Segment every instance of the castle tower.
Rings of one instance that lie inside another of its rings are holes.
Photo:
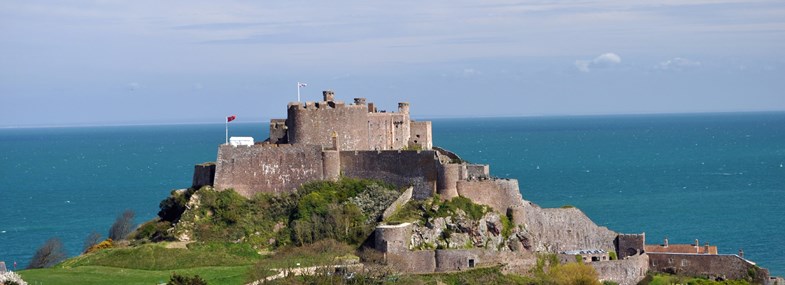
[[[399,103],[398,104],[398,112],[404,114],[409,114],[409,103],[407,102],[401,102]]]
[[[327,90],[323,91],[323,101],[325,101],[329,102],[334,101],[335,95],[334,96],[334,91],[330,90]]]

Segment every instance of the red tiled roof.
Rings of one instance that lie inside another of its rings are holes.
[[[684,253],[707,254],[718,254],[717,246],[708,246],[708,252],[706,252],[706,246],[696,246],[692,244],[671,244],[666,247],[662,245],[645,245],[644,248],[645,252],[660,253]]]

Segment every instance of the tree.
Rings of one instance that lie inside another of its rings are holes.
[[[135,214],[133,210],[127,210],[120,214],[117,218],[113,225],[110,227],[108,237],[111,239],[116,241],[125,239],[133,230],[135,225],[134,225],[133,221]]]
[[[92,233],[87,236],[84,242],[83,247],[83,252],[87,252],[90,248],[102,241],[101,236],[101,235],[94,231]]]
[[[48,240],[37,250],[27,268],[27,269],[44,268],[50,267],[66,259],[67,255],[63,245],[59,238],[53,237]]]

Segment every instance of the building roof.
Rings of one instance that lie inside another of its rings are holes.
[[[670,244],[666,246],[664,245],[645,245],[644,250],[645,252],[654,253],[682,253],[705,254],[718,254],[717,246],[697,246],[693,244]]]

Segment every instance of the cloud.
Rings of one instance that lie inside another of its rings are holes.
[[[608,68],[621,63],[621,57],[615,53],[609,52],[600,55],[591,60],[576,60],[575,65],[580,71],[585,72],[589,72],[593,69]]]
[[[134,91],[140,88],[142,86],[139,83],[135,82],[130,82],[132,83],[128,83],[126,87],[128,91]]]
[[[688,59],[679,57],[669,59],[661,62],[655,66],[656,69],[667,70],[680,70],[688,68],[697,67],[701,66],[701,62]]]

